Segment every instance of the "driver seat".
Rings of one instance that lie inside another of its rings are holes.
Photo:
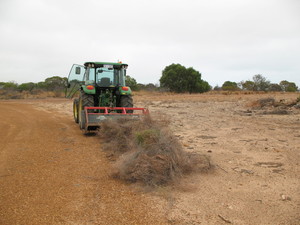
[[[111,85],[110,78],[108,77],[104,77],[102,78],[101,79],[99,85],[99,86],[104,87],[109,87]]]

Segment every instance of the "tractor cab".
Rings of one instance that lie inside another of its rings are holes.
[[[121,92],[128,92],[125,94],[130,94],[128,91],[130,90],[125,83],[126,70],[129,65],[121,63],[101,62],[86,62],[83,66],[76,64],[73,65],[69,74],[68,81],[68,94],[67,92],[68,97],[72,97],[76,93],[78,89],[82,89],[88,94],[96,94],[96,92],[100,92],[107,89],[117,91],[119,91],[119,87],[121,87]]]
[[[110,87],[125,86],[125,82],[126,70],[128,66],[127,64],[117,63],[96,63],[88,62],[84,64],[85,68],[85,73],[83,79],[86,83],[87,84],[93,84],[98,87],[106,87],[104,88]]]

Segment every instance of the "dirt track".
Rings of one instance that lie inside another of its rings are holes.
[[[300,151],[300,113],[298,109],[286,115],[266,114],[250,109],[249,102],[271,96],[267,94],[261,95],[230,96],[218,95],[157,95],[135,95],[136,106],[149,107],[152,114],[166,114],[171,121],[171,129],[187,151],[203,154],[210,156],[215,169],[208,174],[196,174],[183,178],[182,183],[174,187],[162,187],[153,192],[147,193],[137,191],[135,185],[129,186],[110,178],[111,163],[101,149],[101,144],[96,136],[84,136],[72,120],[71,101],[62,99],[7,101],[0,101],[0,132],[1,136],[0,159],[0,224],[176,224],[180,225],[203,224],[225,224],[248,225],[256,224],[285,225],[300,225]],[[288,100],[297,98],[299,94],[278,94],[270,97]]]
[[[142,193],[132,191],[131,187],[118,182],[109,177],[111,166],[100,148],[99,138],[92,136],[84,136],[72,120],[69,114],[58,113],[54,114],[46,110],[38,110],[33,105],[25,103],[44,104],[39,101],[28,101],[24,103],[20,101],[1,101],[0,110],[0,138],[1,142],[0,153],[0,225],[23,224],[127,224],[166,224],[158,209],[151,208],[152,202]],[[58,100],[51,104],[62,103]],[[65,105],[68,101],[63,101]]]

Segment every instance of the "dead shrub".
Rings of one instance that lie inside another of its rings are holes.
[[[130,140],[132,137],[132,129],[135,125],[137,121],[131,121],[127,119],[120,119],[116,121],[110,120],[103,122],[103,123],[99,132],[100,137],[105,140],[104,146],[103,146],[105,150],[113,151],[115,154],[124,153],[128,151],[133,148],[132,141]]]
[[[274,106],[275,104],[275,99],[270,97],[268,98],[263,98],[258,100],[258,103],[261,108],[266,107]]]
[[[263,98],[256,101],[252,102],[246,106],[259,110],[266,110],[261,113],[266,115],[268,114],[281,115],[286,115],[292,113],[293,109],[297,109],[300,108],[299,99],[291,100],[281,99],[278,101],[277,102],[274,98],[268,97],[270,98]]]
[[[263,114],[268,115],[287,115],[291,113],[287,110],[281,109],[283,110],[279,109],[275,109],[275,110],[268,111],[264,111]]]
[[[1,90],[0,93],[0,99],[23,99],[24,97],[20,92],[13,90],[7,89],[9,90]]]
[[[131,182],[139,182],[151,186],[162,185],[172,183],[183,175],[196,171],[202,171],[211,168],[209,158],[195,154],[189,154],[183,150],[181,145],[165,124],[166,120],[158,121],[153,121],[150,117],[146,117],[136,121],[130,120],[108,121],[104,122],[100,130],[99,134],[105,143],[105,149],[117,154],[117,158],[114,171],[113,176],[120,179]]]
[[[265,108],[274,107],[276,106],[276,102],[274,98],[270,97],[266,98],[259,99],[255,101],[248,103],[247,106],[252,108],[255,109],[261,109]]]

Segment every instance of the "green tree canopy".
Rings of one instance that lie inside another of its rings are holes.
[[[226,81],[225,81],[222,86],[222,90],[233,91],[239,90],[238,86],[236,82]]]
[[[45,82],[39,82],[37,83],[36,84],[36,88],[41,90],[45,89],[46,91],[47,85]]]
[[[241,81],[241,85],[243,90],[254,91],[254,85],[255,85],[253,81],[248,80],[246,81]]]
[[[125,81],[126,85],[130,87],[132,90],[137,91],[139,88],[136,81],[132,76],[131,78],[128,74],[125,79]]]
[[[280,85],[275,83],[271,83],[269,87],[269,91],[274,91],[278,92],[282,91],[282,89]]]
[[[144,84],[139,83],[137,84],[138,86],[138,90],[154,91],[158,90],[159,89],[158,85],[152,83]]]
[[[282,90],[282,91],[289,92],[295,92],[299,89],[298,88],[294,82],[291,82],[284,80],[279,83],[279,84]]]
[[[256,74],[258,75],[254,75],[252,79],[253,79],[253,81],[249,80],[240,82],[240,86],[241,86],[243,90],[256,91],[268,91],[270,87],[270,81],[265,78],[265,77],[260,74]]]
[[[13,81],[8,81],[10,82],[1,82],[0,84],[0,88],[3,89],[16,90],[18,88],[18,84],[17,83]]]
[[[48,91],[55,91],[64,90],[66,87],[67,83],[67,79],[66,77],[52,76],[54,77],[50,77],[44,80],[46,81],[44,82],[45,86]]]
[[[18,86],[18,90],[25,91],[30,91],[30,92],[35,88],[36,84],[32,82],[27,82],[29,83],[23,83]]]
[[[212,88],[210,86],[205,80],[204,82],[201,78],[201,73],[197,71],[190,67],[191,68],[186,68],[183,66],[179,64],[172,64],[168,66],[162,71],[162,75],[160,79],[160,85],[162,88],[166,88],[173,92],[182,93],[186,92],[193,93],[200,92],[200,93],[208,91]]]

